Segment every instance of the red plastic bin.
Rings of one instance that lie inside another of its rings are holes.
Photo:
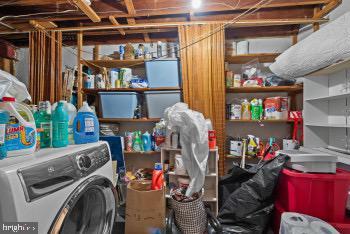
[[[287,212],[295,212],[305,214],[319,218],[327,222],[344,223],[346,219],[346,205],[348,194],[350,187],[350,172],[338,169],[336,174],[320,174],[304,173],[289,169],[283,169],[279,181],[276,191],[277,195],[276,203],[281,205]]]
[[[273,228],[273,232],[276,234],[280,233],[279,232],[280,225],[281,221],[281,217],[282,213],[287,212],[292,212],[283,208],[277,203],[275,203],[274,213]],[[343,223],[331,223],[333,222],[329,223],[342,234],[350,234],[350,219],[348,219]]]

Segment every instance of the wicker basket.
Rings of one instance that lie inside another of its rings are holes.
[[[207,228],[207,217],[203,200],[203,191],[199,198],[191,202],[179,202],[171,198],[171,204],[174,211],[175,217],[175,222],[176,226],[180,229],[182,233],[187,234],[200,234],[205,232]]]

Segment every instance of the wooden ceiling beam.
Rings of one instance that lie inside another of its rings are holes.
[[[129,16],[131,15],[135,15],[136,13],[136,11],[132,0],[124,0],[125,5],[127,10],[127,12]],[[131,17],[127,17],[127,20],[128,24],[136,24],[135,18]]]
[[[97,22],[101,22],[101,19],[93,9],[83,0],[72,0],[85,15],[92,21],[96,23]]]
[[[114,16],[109,16],[109,19],[112,24],[117,26],[120,25],[117,20],[116,20]],[[125,33],[124,29],[118,29],[117,27],[117,29],[121,35],[125,35]]]
[[[116,11],[114,14],[101,12],[99,15],[102,18],[107,18],[111,15],[117,18],[140,17],[157,16],[168,15],[189,14],[191,10],[188,4],[185,6],[179,6],[175,8],[164,9],[160,10],[138,10],[137,13],[134,7],[135,12],[131,11],[132,13],[120,11]],[[282,2],[284,1],[274,1],[264,6],[260,9],[273,9],[284,8],[299,7],[302,12],[304,6],[310,6],[330,4],[329,3],[334,0],[303,0],[305,1],[293,0]],[[246,10],[253,6],[257,2],[252,0],[249,2],[245,0],[240,3],[237,7],[233,9],[228,7],[223,4],[205,6],[205,5],[201,7],[201,9],[196,10],[196,14],[200,13],[217,12],[229,12]],[[86,19],[86,17],[77,15],[73,16],[58,16],[52,15],[47,20],[57,21],[78,20]],[[125,0],[128,2],[129,0]]]
[[[143,34],[158,33],[177,32],[177,27],[173,27],[174,28],[151,29],[134,29],[125,31],[126,34],[124,35],[137,34]],[[106,35],[112,35],[119,34],[114,31],[88,31],[83,34],[87,36],[92,35],[101,35],[99,36]]]
[[[331,1],[327,4],[320,10],[316,12],[315,11],[314,18],[321,18],[327,15],[328,14],[342,3],[342,0],[333,0]]]

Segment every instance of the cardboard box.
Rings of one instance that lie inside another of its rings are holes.
[[[155,229],[159,229],[163,230],[165,226],[165,190],[151,190],[151,181],[131,181],[128,186],[127,190],[126,207],[126,216],[125,233],[130,234],[136,233],[139,234],[147,234],[151,233]]]

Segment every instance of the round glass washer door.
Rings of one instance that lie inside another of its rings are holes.
[[[107,234],[112,232],[116,209],[116,192],[112,183],[106,178],[99,176],[94,176],[89,178],[79,185],[71,194],[60,210],[48,233],[55,234]]]

